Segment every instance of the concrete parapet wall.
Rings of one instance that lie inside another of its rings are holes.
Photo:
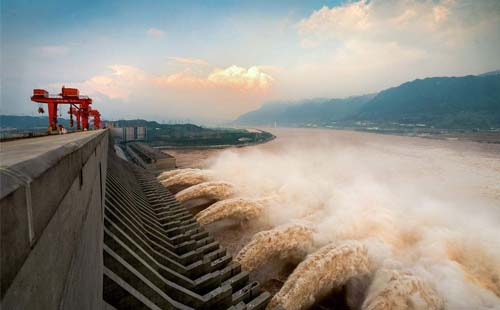
[[[102,309],[103,241],[103,210],[108,152],[108,130],[95,131],[7,142],[0,145],[2,149],[0,180],[1,257],[1,309]]]

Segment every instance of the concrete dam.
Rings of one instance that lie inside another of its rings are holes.
[[[70,134],[18,140],[2,143],[0,180],[1,242],[1,309],[265,309],[271,298],[269,293],[261,289],[258,282],[250,281],[248,272],[242,271],[241,267],[195,219],[155,177],[155,163],[171,163],[172,158],[158,158],[136,145],[130,145],[136,163],[121,158],[117,155],[108,129]]]

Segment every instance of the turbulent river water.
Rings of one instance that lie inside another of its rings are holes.
[[[500,302],[500,145],[470,142],[449,141],[333,130],[309,129],[271,129],[278,139],[258,146],[220,150],[171,150],[181,168],[193,167],[204,169],[197,178],[197,170],[189,172],[189,180],[219,182],[225,186],[222,202],[201,212],[197,217],[210,225],[206,226],[244,265],[257,266],[266,271],[257,276],[264,282],[274,280],[281,281],[271,305],[309,305],[310,300],[300,300],[301,296],[324,297],[325,292],[350,286],[351,292],[346,293],[358,297],[351,308],[382,309],[380,305],[396,306],[409,300],[418,308],[481,309],[499,309]],[[187,188],[179,197],[194,197],[203,185]],[[315,283],[286,282],[298,278]],[[315,274],[310,266],[324,266]]]

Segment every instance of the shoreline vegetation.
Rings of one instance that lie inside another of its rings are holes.
[[[271,136],[267,139],[254,142],[251,142],[239,144],[234,144],[212,145],[199,145],[191,146],[187,145],[183,146],[175,145],[171,145],[155,146],[153,147],[160,150],[175,149],[181,150],[186,149],[201,149],[199,150],[208,149],[222,149],[234,147],[239,148],[258,145],[267,143],[277,138],[273,135],[269,133]]]
[[[222,127],[210,128],[212,127],[204,127],[192,124],[160,124],[154,121],[138,120],[122,120],[113,123],[115,127],[144,127],[146,130],[146,136],[142,142],[146,143],[152,147],[159,149],[196,149],[238,147],[242,147],[264,143],[272,140],[276,137],[269,132],[262,130],[248,127],[246,128]]]

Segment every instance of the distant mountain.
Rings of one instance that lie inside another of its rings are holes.
[[[446,77],[428,78],[405,83],[399,86],[382,91],[363,107],[354,119],[378,121],[390,121],[410,123],[423,123],[442,128],[477,128],[496,127],[500,126],[500,75],[486,75],[482,76]]]
[[[478,75],[479,76],[487,76],[496,75],[500,75],[500,70],[496,70],[488,72]]]
[[[0,129],[4,130],[11,129],[25,130],[26,129],[48,129],[48,120],[47,116],[27,116],[5,115],[0,115]],[[67,119],[58,118],[58,123],[62,125],[67,128],[69,127],[69,120]]]
[[[48,126],[48,120],[47,116],[28,116],[6,115],[0,115],[0,129],[5,130],[18,129],[16,130],[37,129],[46,129]],[[149,121],[141,119],[136,119],[134,120],[119,120],[114,122],[115,127],[145,127],[150,129],[159,128],[167,128],[172,131],[206,132],[212,130],[191,124],[160,124],[155,121]],[[69,119],[58,118],[58,124],[60,124],[69,129]],[[103,122],[108,122],[104,120]]]
[[[330,122],[348,119],[354,116],[364,104],[373,98],[374,95],[366,95],[364,96],[359,96],[342,99],[315,99],[284,103],[270,103],[264,105],[258,110],[247,113],[239,117],[236,122],[243,125],[270,125],[276,122],[279,124],[301,124],[313,122]]]
[[[368,121],[374,123],[393,123],[422,124],[442,128],[500,128],[500,71],[493,71],[478,76],[450,77],[440,77],[419,79],[382,91],[378,94],[340,99],[324,99],[318,102],[305,101],[281,104],[265,104],[260,109],[244,114],[237,119],[236,123],[246,125],[269,125],[276,122],[280,125],[324,124],[330,122],[355,122]]]

